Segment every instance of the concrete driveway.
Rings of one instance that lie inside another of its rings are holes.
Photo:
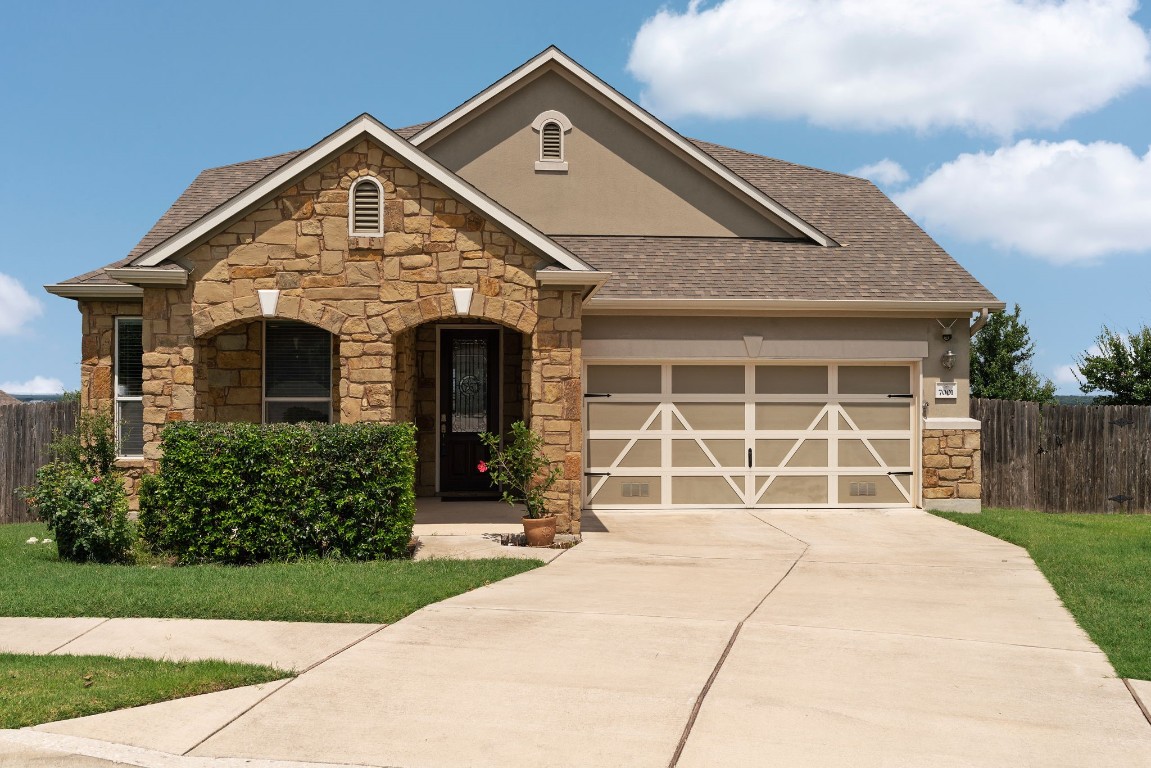
[[[581,545],[542,568],[433,606],[366,638],[287,684],[219,694],[49,725],[19,734],[26,745],[115,757],[93,739],[135,744],[132,765],[207,765],[224,758],[386,766],[850,766],[854,768],[908,766],[1151,766],[1151,726],[1097,647],[1079,630],[1024,550],[918,511],[602,514]],[[182,761],[150,750],[189,755]]]

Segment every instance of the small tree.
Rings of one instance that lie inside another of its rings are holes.
[[[1096,403],[1107,405],[1151,405],[1151,328],[1145,325],[1134,333],[1120,334],[1104,326],[1096,342],[1099,353],[1093,354],[1088,350],[1077,362],[1078,370],[1076,374],[1082,393],[1104,392],[1094,398]]]
[[[511,424],[510,437],[505,446],[501,447],[499,434],[480,433],[480,440],[489,451],[491,458],[485,462],[479,462],[478,471],[489,473],[493,481],[501,487],[503,501],[509,504],[524,502],[528,518],[537,519],[547,516],[546,493],[561,476],[562,470],[543,455],[543,439],[521,420]]]
[[[1043,402],[1054,401],[1055,384],[1049,379],[1041,378],[1033,369],[1029,362],[1034,355],[1034,344],[1031,340],[1027,324],[1020,319],[1020,307],[1015,303],[1013,311],[993,314],[985,325],[972,339],[970,355],[970,375],[972,396],[981,398]]]

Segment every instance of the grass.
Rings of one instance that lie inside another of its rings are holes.
[[[215,661],[167,662],[138,659],[122,659],[100,656],[37,656],[0,654],[0,728],[9,729],[82,716],[290,677],[291,674],[268,667]]]
[[[160,564],[128,565],[80,565],[59,561],[53,544],[25,544],[29,537],[43,538],[49,535],[42,524],[0,524],[0,616],[74,617],[79,616],[238,619],[300,621],[390,623],[432,603],[540,566],[540,560],[509,559],[349,562],[322,560],[241,567],[208,565],[175,567]]]
[[[1054,514],[1008,509],[984,509],[982,514],[935,513],[942,517],[1026,548],[1080,625],[1107,655],[1119,676],[1151,681],[1151,516],[1080,514]]]

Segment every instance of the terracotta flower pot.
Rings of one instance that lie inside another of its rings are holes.
[[[556,532],[556,519],[554,515],[536,519],[526,517],[522,518],[526,540],[529,546],[538,547],[546,547],[553,544]]]

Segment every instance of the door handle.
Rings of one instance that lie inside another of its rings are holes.
[[[747,452],[747,457],[748,465],[747,463],[748,468],[752,468],[753,464],[753,449],[748,447]]]

